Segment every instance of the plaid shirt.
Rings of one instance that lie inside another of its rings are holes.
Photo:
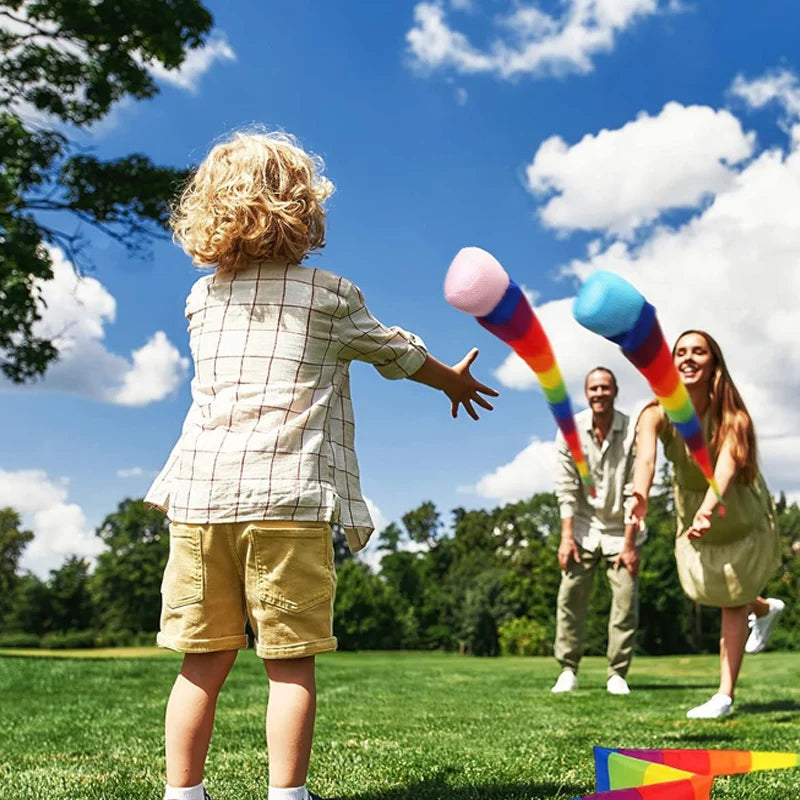
[[[371,362],[385,378],[396,379],[413,375],[427,358],[423,341],[401,329],[385,327],[369,313],[360,290],[348,280],[322,270],[291,265],[258,264],[237,272],[231,280],[209,275],[196,282],[187,299],[186,308],[195,373],[191,386],[193,400],[179,440],[144,501],[164,509],[172,521],[201,524],[267,520],[327,521],[344,527],[351,550],[362,549],[374,527],[361,491],[354,441],[354,421],[349,384],[349,367],[352,360]]]

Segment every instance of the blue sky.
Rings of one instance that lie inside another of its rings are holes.
[[[324,158],[336,191],[329,203],[328,246],[308,262],[345,275],[360,285],[375,316],[418,333],[438,358],[453,363],[475,344],[481,351],[474,373],[503,392],[492,415],[451,421],[445,397],[410,382],[386,382],[365,364],[353,366],[353,388],[363,489],[383,524],[430,498],[448,519],[451,508],[491,506],[549,489],[554,427],[532,372],[472,320],[446,305],[441,290],[448,263],[461,247],[474,244],[492,252],[533,297],[578,408],[583,373],[601,361],[620,371],[620,408],[631,410],[648,397],[645,384],[611,346],[577,327],[568,310],[581,281],[596,268],[611,269],[636,283],[656,306],[668,339],[689,326],[705,327],[717,336],[757,424],[764,472],[771,487],[800,499],[800,441],[795,420],[800,360],[792,333],[800,327],[800,225],[800,61],[796,46],[800,7],[785,1],[698,3],[645,0],[370,2],[208,3],[217,24],[206,50],[178,75],[156,71],[162,92],[152,101],[122,106],[84,137],[102,157],[144,152],[159,163],[183,166],[199,162],[217,137],[254,121],[287,130]],[[44,575],[70,552],[91,555],[99,548],[92,531],[122,498],[141,496],[174,442],[190,400],[183,298],[198,274],[176,245],[157,242],[151,260],[131,260],[116,245],[92,236],[95,271],[78,284],[70,264],[56,254],[60,279],[50,286],[43,330],[60,333],[65,356],[40,384],[20,389],[0,384],[6,423],[0,457],[0,503],[16,506],[37,536],[23,563]]]

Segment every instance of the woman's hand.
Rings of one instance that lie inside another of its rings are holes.
[[[638,492],[634,492],[631,497],[626,500],[624,506],[625,513],[624,522],[627,524],[633,524],[639,529],[644,522],[647,514],[648,502],[647,498]]]
[[[710,528],[714,509],[710,510],[701,508],[697,512],[691,526],[684,532],[688,537],[694,539],[698,539],[704,536]]]

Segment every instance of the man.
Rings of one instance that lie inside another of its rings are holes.
[[[553,693],[570,692],[578,687],[577,672],[583,648],[585,622],[594,575],[601,563],[605,567],[612,593],[612,601],[608,625],[608,692],[620,695],[630,693],[626,677],[630,665],[638,614],[638,548],[647,535],[632,524],[625,524],[625,503],[632,493],[635,423],[613,407],[618,391],[615,375],[606,367],[597,367],[586,375],[585,392],[590,408],[576,415],[576,424],[581,443],[596,489],[596,496],[592,497],[584,490],[578,471],[561,434],[557,437],[558,462],[556,486],[561,518],[561,539],[558,554],[562,575],[558,596],[556,636],[554,654],[563,669],[552,689]]]

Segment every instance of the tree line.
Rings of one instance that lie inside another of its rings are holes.
[[[379,533],[380,567],[374,570],[350,555],[343,537],[334,537],[338,577],[334,627],[340,649],[439,649],[483,656],[551,654],[555,623],[555,606],[560,574],[556,556],[560,532],[559,510],[554,494],[545,493],[489,510],[454,508],[449,528],[432,502],[425,502]],[[32,533],[21,528],[19,515],[11,509],[0,509],[0,647],[22,646],[54,648],[152,644],[158,626],[161,578],[169,547],[168,520],[139,500],[125,499],[95,532],[105,545],[93,568],[87,560],[73,555],[44,580],[18,567]],[[648,654],[711,652],[717,648],[719,611],[695,605],[681,592],[673,557],[674,521],[669,476],[665,473],[651,500],[648,518],[649,537],[642,551],[638,650]],[[773,637],[773,647],[800,650],[800,507],[781,496],[777,501],[777,516],[782,544],[782,563],[764,593],[784,599],[788,607]],[[610,595],[605,579],[595,581],[587,624],[587,653],[604,653]]]

